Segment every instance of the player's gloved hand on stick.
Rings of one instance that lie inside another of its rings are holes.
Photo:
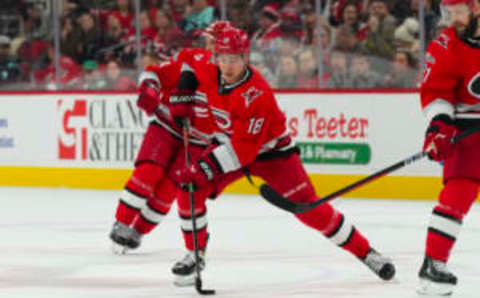
[[[161,94],[160,87],[159,83],[154,80],[150,79],[145,79],[141,84],[139,88],[139,96],[137,102],[137,106],[144,111],[150,116],[155,112],[155,110],[160,103]]]
[[[458,133],[458,129],[454,124],[453,119],[449,116],[445,114],[441,114],[436,116],[432,119],[426,132],[426,135],[423,147],[423,151],[428,153],[429,158],[436,161],[443,161],[449,157],[450,157],[453,151],[454,145],[451,140]]]
[[[195,102],[194,95],[194,91],[179,90],[175,90],[170,97],[170,112],[172,119],[179,127],[183,127],[184,123],[192,123],[193,118],[194,114],[194,110],[193,110]]]
[[[178,181],[184,189],[188,189],[188,184],[193,183],[195,189],[201,188],[216,177],[221,174],[220,171],[216,165],[215,158],[211,152],[213,148],[211,149],[207,149],[205,153],[188,167],[183,168],[178,175]]]

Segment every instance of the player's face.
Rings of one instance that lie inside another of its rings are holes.
[[[217,64],[220,69],[221,74],[223,78],[227,84],[232,84],[236,82],[241,79],[246,69],[248,61],[245,55],[222,54],[216,55]]]
[[[466,4],[463,3],[461,4],[445,6],[445,10],[447,14],[446,17],[449,24],[455,28],[459,34],[463,34],[465,31],[471,19],[471,12],[470,7]]]

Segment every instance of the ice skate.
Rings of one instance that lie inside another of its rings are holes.
[[[446,264],[440,261],[434,260],[428,257],[425,257],[423,264],[419,272],[420,284],[417,292],[422,295],[439,296],[450,296],[453,292],[454,287],[457,283],[457,277],[446,268]]]
[[[176,263],[175,264],[172,269],[172,272],[175,276],[174,285],[181,287],[187,286],[191,286],[195,284],[195,279],[196,275],[195,273],[196,269],[195,256],[193,251],[188,251],[184,258]],[[205,251],[200,249],[199,254],[199,264],[201,272],[205,267]]]
[[[395,267],[393,264],[391,259],[384,256],[379,253],[374,249],[370,249],[363,261],[374,273],[382,279],[387,281],[392,279],[395,274]]]
[[[113,253],[118,254],[125,254],[128,250],[138,248],[141,242],[141,235],[134,229],[120,222],[114,222],[113,226],[109,236],[112,241],[112,249]]]

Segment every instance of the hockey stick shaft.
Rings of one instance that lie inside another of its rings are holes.
[[[202,288],[202,282],[200,268],[199,247],[198,242],[197,227],[195,210],[194,187],[193,183],[189,183],[188,188],[190,207],[193,232],[192,230],[194,246],[195,270],[196,275],[195,280],[195,287],[198,293],[202,295],[211,295],[215,294],[215,290],[207,290]],[[183,137],[185,154],[185,158],[186,166],[189,168],[191,163],[189,151],[189,121],[183,121]]]
[[[322,204],[338,197],[354,190],[368,183],[395,171],[415,162],[423,158],[428,155],[427,153],[422,151],[370,175],[358,181],[332,193],[319,199],[319,200],[309,203],[297,203],[290,201],[279,194],[269,186],[266,184],[261,185],[260,190],[261,194],[267,201],[280,208],[289,212],[296,213],[301,213],[309,211]],[[480,131],[480,125],[469,129],[457,135],[451,139],[451,143],[456,143],[474,133]]]

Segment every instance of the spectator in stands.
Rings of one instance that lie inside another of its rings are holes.
[[[134,17],[132,6],[129,0],[116,0],[116,5],[115,9],[110,10],[106,11],[101,11],[100,15],[101,23],[105,25],[108,21],[108,18],[112,16],[117,19],[124,34],[128,33],[133,25],[133,21]]]
[[[10,55],[10,45],[11,41],[10,38],[4,35],[0,35],[0,88],[5,89],[3,88],[8,88],[7,84],[11,84],[23,80],[22,73],[18,60]]]
[[[298,56],[298,87],[301,88],[311,89],[318,88],[322,87],[318,74],[318,63],[313,51],[310,49],[304,49]]]
[[[285,55],[280,57],[279,64],[277,72],[277,88],[286,89],[292,89],[298,87],[298,68],[296,60],[294,56]]]
[[[259,52],[251,52],[250,55],[250,62],[263,76],[269,83],[272,87],[272,88],[276,88],[276,83],[274,75],[270,69],[267,65],[264,56]]]
[[[359,12],[357,6],[353,3],[347,3],[344,8],[340,22],[335,34],[335,40],[334,44],[337,49],[348,52],[358,52],[360,48],[360,42],[366,37],[362,35],[361,26],[362,28],[359,17]]]
[[[335,1],[330,1],[328,2],[333,3],[330,7],[331,11],[331,15],[329,20],[332,26],[337,26],[342,23],[343,12],[344,12],[345,7],[352,4],[356,6],[357,13],[361,13],[365,11],[368,6],[368,3],[372,1],[368,0],[337,0]],[[363,17],[359,15],[359,20]]]
[[[106,61],[112,56],[116,57],[120,57],[123,50],[126,45],[124,38],[124,32],[122,28],[118,19],[115,16],[111,15],[107,17],[106,29],[104,32],[103,47],[98,54],[98,58],[102,61]]]
[[[280,14],[274,6],[268,5],[263,8],[259,18],[259,30],[255,31],[251,39],[251,45],[252,49],[267,50],[275,39],[280,38],[281,34],[279,27]]]
[[[351,57],[350,67],[352,76],[352,87],[358,89],[373,88],[382,87],[382,81],[379,75],[371,69],[371,63],[368,57],[360,54],[356,54]]]
[[[106,70],[106,86],[103,88],[108,90],[125,91],[133,91],[137,89],[135,81],[126,76],[123,76],[120,67],[119,63],[115,60],[111,60],[107,63]],[[148,62],[155,62],[153,60]],[[148,56],[147,54],[143,57]]]
[[[302,39],[302,43],[306,45],[312,45],[314,37],[314,35],[317,30],[317,17],[314,9],[312,7],[312,9],[305,11],[304,15],[303,16],[303,29],[304,35]],[[325,25],[329,26],[327,24],[323,24],[321,25]]]
[[[169,10],[171,11],[174,22],[179,26],[184,19],[188,14],[190,8],[189,4],[190,0],[170,0],[169,3]]]
[[[339,88],[337,89],[351,88],[353,85],[352,75],[348,69],[348,62],[346,53],[336,50],[331,53],[330,69],[329,74],[327,86],[329,88]]]
[[[157,9],[159,10],[155,10],[153,20],[154,18],[154,25],[157,30],[157,34],[154,39],[154,43],[161,43],[165,44],[171,35],[180,34],[179,30],[174,22],[171,14],[167,10],[161,9]]]
[[[84,61],[89,60],[96,59],[97,52],[103,47],[103,33],[100,27],[96,22],[92,14],[88,12],[84,12],[78,19],[79,29],[75,38],[77,48],[75,56],[76,60],[79,64],[83,64]]]
[[[183,29],[187,32],[196,29],[201,29],[206,28],[209,24],[213,22],[215,17],[214,16],[215,9],[211,6],[209,6],[207,0],[192,0],[191,10],[185,19],[185,23]]]
[[[45,10],[41,6],[40,4],[33,4],[28,10],[27,8],[27,13],[24,22],[24,30],[28,33],[27,38],[46,39],[50,37],[52,33],[50,18],[46,14]]]
[[[284,9],[281,13],[281,20],[279,29],[280,29],[282,36],[285,35],[294,35],[296,36],[299,41],[303,38],[304,34],[302,26],[302,22],[300,17],[295,10],[291,9]]]
[[[413,18],[406,18],[401,25],[396,28],[394,33],[395,39],[395,48],[400,49],[407,49],[407,50],[411,49],[414,42],[418,40],[420,28],[420,24],[419,24],[417,19]]]
[[[46,51],[46,53],[38,62],[33,73],[37,88],[51,90],[66,89],[68,90],[77,88],[81,74],[81,69],[73,59],[67,56],[63,55],[60,56],[60,61],[59,82],[57,82],[55,65],[54,63],[56,54],[54,50],[53,43],[50,43]]]
[[[431,40],[435,38],[435,27],[439,21],[440,17],[439,5],[440,1],[426,0],[423,6],[423,14],[424,18],[423,20],[425,31],[425,45],[427,45]],[[418,13],[419,5],[419,0],[410,0],[410,6],[411,12],[410,16],[418,20],[419,18],[419,11]],[[433,1],[437,3],[437,5],[434,5]],[[434,9],[438,9],[437,13]]]
[[[417,83],[420,73],[421,72],[417,69],[416,62],[411,53],[405,50],[397,50],[394,57],[390,72],[385,81],[385,85],[392,88],[416,88]]]
[[[78,45],[75,41],[76,35],[74,31],[74,26],[72,18],[64,16],[61,21],[60,44],[61,53],[74,58],[77,52]]]
[[[229,5],[227,9],[227,18],[234,26],[243,30],[251,34],[254,32],[254,22],[253,17],[254,15],[250,6],[246,5],[243,1],[237,1],[232,1],[232,4]]]
[[[394,43],[395,18],[390,14],[385,0],[371,0],[369,7],[369,16],[367,21],[368,29],[367,38],[363,45],[365,54],[379,56],[388,59],[392,58],[395,50]]]
[[[86,60],[82,66],[83,73],[82,80],[79,86],[79,89],[84,90],[100,90],[105,89],[107,83],[104,77],[100,74],[97,61],[93,60]]]

